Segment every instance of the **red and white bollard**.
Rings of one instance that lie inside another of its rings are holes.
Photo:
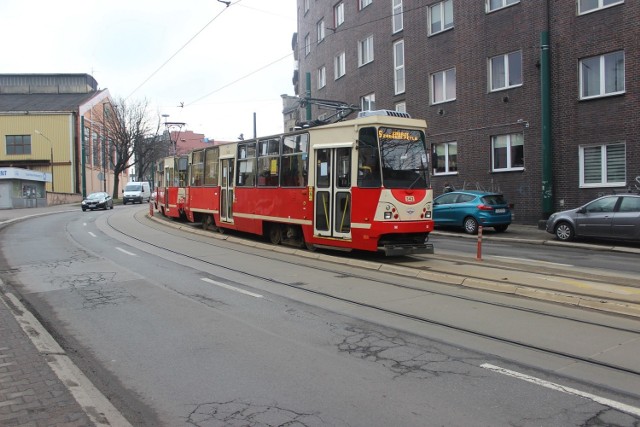
[[[478,228],[478,232],[477,237],[478,235],[477,242],[477,260],[481,261],[482,259],[482,233],[483,227],[480,225]]]

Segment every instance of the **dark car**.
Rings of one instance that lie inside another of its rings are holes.
[[[92,210],[97,209],[113,209],[113,199],[108,193],[104,192],[97,192],[89,194],[82,202],[81,205],[83,211],[86,211],[88,209]]]
[[[552,214],[546,222],[546,231],[555,235],[558,240],[568,241],[576,237],[587,237],[634,241],[640,242],[640,194],[615,194],[598,198],[580,207]]]
[[[462,227],[468,234],[477,234],[479,225],[485,227],[492,227],[498,232],[506,231],[512,220],[511,210],[503,195],[498,193],[469,190],[463,190],[449,192],[436,197],[433,204],[433,213],[436,226]]]

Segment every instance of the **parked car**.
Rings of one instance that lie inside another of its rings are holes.
[[[86,211],[88,209],[92,210],[97,209],[113,209],[113,199],[108,193],[104,192],[96,192],[88,195],[81,203],[82,211]]]
[[[621,240],[640,241],[640,194],[615,194],[598,198],[580,207],[552,214],[546,222],[546,231],[555,235],[558,240],[567,241],[577,237],[589,237]]]
[[[506,231],[512,220],[511,210],[503,195],[499,193],[470,190],[462,190],[449,192],[436,197],[433,204],[433,211],[435,226],[441,226],[462,227],[467,234],[477,234],[479,225],[485,227],[492,227],[498,232]]]

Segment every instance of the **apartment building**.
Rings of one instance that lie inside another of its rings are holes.
[[[627,0],[440,0],[298,0],[298,29],[294,52],[298,64],[294,76],[294,88],[297,96],[343,101],[366,109],[389,109],[409,112],[412,117],[427,119],[431,158],[431,183],[437,196],[446,186],[501,191],[514,206],[515,222],[534,223],[558,209],[572,208],[603,194],[640,188],[640,147],[638,127],[640,79],[637,71],[640,43],[640,4]],[[327,112],[312,107],[313,119]]]

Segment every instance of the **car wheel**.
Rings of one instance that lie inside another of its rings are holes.
[[[494,226],[495,231],[501,233],[506,231],[509,225],[507,224],[502,224],[504,225]]]
[[[111,204],[110,207],[110,209],[113,209],[113,204]]]
[[[478,222],[472,217],[466,217],[464,221],[463,226],[466,233],[471,234],[476,234],[478,230]]]
[[[557,239],[561,241],[568,241],[573,239],[574,235],[574,229],[569,223],[565,222],[561,222],[556,225],[554,233]]]
[[[84,212],[86,212],[87,209],[83,207],[82,210]]]

